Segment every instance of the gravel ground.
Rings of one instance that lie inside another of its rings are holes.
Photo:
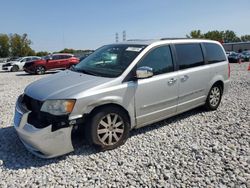
[[[131,135],[126,144],[119,148],[111,151],[99,152],[87,145],[83,145],[70,154],[54,159],[41,159],[34,156],[27,151],[20,142],[14,129],[11,125],[15,102],[17,97],[30,82],[49,75],[39,76],[30,76],[22,72],[16,73],[10,73],[0,72],[0,187],[73,187],[77,186],[84,187],[164,187],[250,187],[250,74],[247,70],[248,63],[241,64],[231,64],[231,86],[228,93],[224,96],[221,104],[217,111],[207,112],[199,108],[172,118],[159,122],[147,127],[132,131]]]

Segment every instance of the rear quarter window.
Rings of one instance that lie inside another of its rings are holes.
[[[203,43],[206,51],[206,57],[209,64],[216,63],[220,62],[225,61],[227,60],[224,52],[222,48],[218,44],[210,43]]]

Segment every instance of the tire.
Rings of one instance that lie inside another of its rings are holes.
[[[216,85],[213,85],[209,92],[208,96],[207,97],[206,103],[205,105],[206,109],[212,111],[217,109],[221,101],[222,95],[222,87],[218,84],[214,84]]]
[[[11,67],[11,72],[15,72],[19,71],[19,67],[17,65],[13,65],[12,69]]]
[[[118,147],[124,144],[126,141],[129,135],[130,127],[129,119],[124,111],[119,108],[111,106],[107,106],[109,107],[104,107],[97,110],[96,110],[90,118],[85,128],[85,136],[88,142],[96,146],[103,151],[108,150],[110,150]]]
[[[40,75],[45,74],[45,70],[46,71],[44,67],[42,66],[37,66],[35,70],[36,74]]]
[[[72,69],[74,65],[70,65],[67,69],[71,70]]]

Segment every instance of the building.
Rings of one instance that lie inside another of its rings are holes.
[[[231,51],[240,52],[246,50],[250,50],[250,41],[248,42],[240,42],[228,43],[224,43],[223,46],[226,51]]]

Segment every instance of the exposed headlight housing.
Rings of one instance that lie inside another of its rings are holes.
[[[53,115],[67,115],[71,113],[73,109],[75,104],[75,100],[71,99],[67,100],[48,100],[44,102],[42,106],[41,111],[49,113]]]

